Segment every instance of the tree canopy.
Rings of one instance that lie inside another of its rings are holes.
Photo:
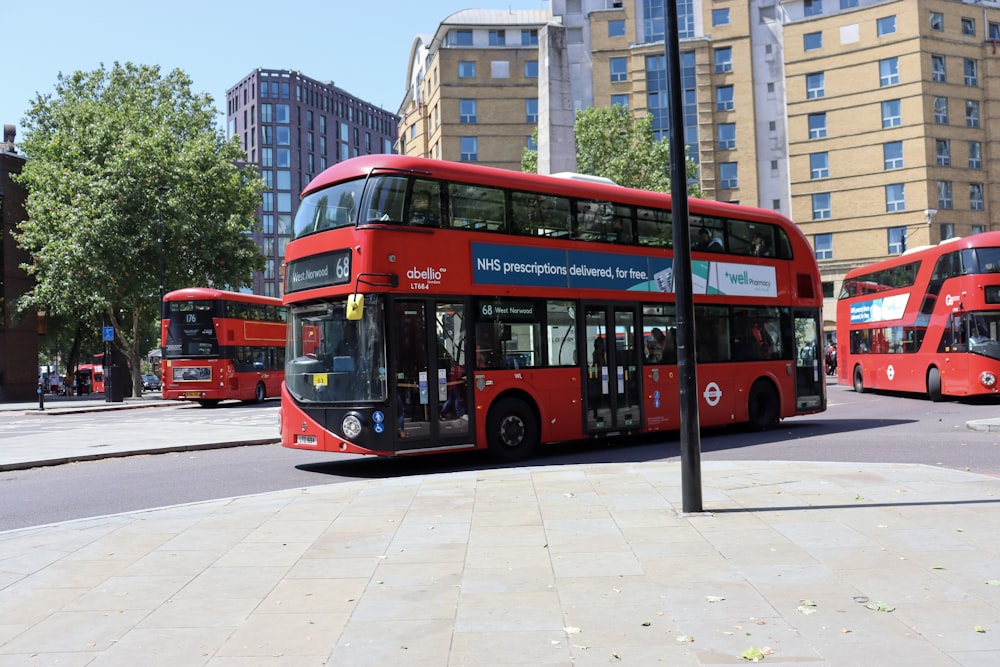
[[[668,139],[654,140],[651,115],[634,118],[626,107],[616,105],[609,107],[593,107],[577,111],[574,124],[577,170],[582,173],[605,177],[622,186],[664,192],[670,191],[670,153]],[[686,171],[689,180],[688,193],[692,196],[701,196],[701,189],[694,180],[697,174],[697,166],[691,159],[686,158]],[[525,149],[522,155],[522,172],[537,172],[537,150]]]
[[[253,271],[263,269],[264,259],[250,235],[263,184],[236,140],[227,141],[213,120],[216,113],[211,96],[193,94],[189,77],[179,69],[162,76],[159,67],[116,62],[113,68],[59,75],[54,94],[38,94],[25,116],[22,148],[27,160],[18,180],[28,189],[27,220],[20,222],[15,238],[33,257],[25,268],[38,282],[18,303],[19,309],[37,308],[84,321],[85,326],[114,325],[116,346],[130,361],[134,392],[140,389],[138,360],[143,352],[139,331],[159,316],[161,253],[164,291],[188,286],[213,285],[235,288],[248,285]]]

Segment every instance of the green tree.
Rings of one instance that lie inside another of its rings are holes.
[[[626,107],[616,105],[609,107],[593,107],[577,111],[574,124],[577,168],[578,172],[609,178],[621,186],[664,192],[670,191],[670,153],[668,139],[654,140],[651,115],[634,118]],[[697,166],[690,158],[686,158],[686,172],[689,180],[688,195],[697,197],[702,195],[701,189],[694,180],[697,174]],[[522,154],[522,171],[537,173],[537,151],[525,149]]]
[[[178,69],[162,76],[159,67],[116,62],[113,68],[59,75],[54,94],[38,95],[25,116],[22,148],[28,158],[19,179],[28,191],[27,219],[19,224],[15,237],[33,258],[25,268],[38,282],[18,303],[19,309],[41,308],[53,315],[77,318],[85,326],[114,325],[114,345],[129,362],[134,396],[141,395],[140,361],[148,341],[141,333],[159,319],[160,259],[162,255],[165,290],[202,285],[240,287],[249,284],[253,271],[262,269],[265,261],[251,237],[263,183],[235,139],[227,142],[214,122],[215,111],[211,96],[192,94],[190,77]]]

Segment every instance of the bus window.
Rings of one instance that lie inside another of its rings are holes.
[[[575,307],[572,301],[548,301],[547,306],[547,317],[546,321],[548,353],[548,366],[575,366],[577,362],[575,323]]]
[[[529,193],[513,192],[511,196],[512,214],[512,225],[514,233],[531,236],[564,237],[569,236],[571,227],[571,213],[570,202],[567,198]]]
[[[389,222],[399,223],[404,221],[403,210],[407,181],[404,177],[394,176],[384,176],[380,177],[372,177],[368,187],[367,214],[366,219],[368,223]]]
[[[575,238],[591,241],[601,241],[627,244],[632,242],[634,237],[632,227],[632,208],[601,201],[579,201],[577,205],[577,231]]]
[[[320,231],[352,225],[356,222],[356,203],[360,198],[363,180],[358,179],[341,183],[306,196],[301,201],[293,223],[293,235],[297,238]]]
[[[730,332],[728,307],[720,306],[696,306],[695,310],[696,350],[696,363],[728,361],[731,357],[729,344],[731,340]]]
[[[407,219],[409,224],[424,226],[439,226],[441,218],[441,204],[440,187],[436,182],[423,180],[415,180],[413,186]]]
[[[677,364],[675,307],[672,303],[662,305],[649,305],[643,306],[642,328],[644,343],[644,360],[646,364]]]
[[[672,234],[673,234],[672,218],[669,211],[656,209],[638,208],[637,212],[638,224],[638,241],[640,245],[667,248],[673,248]]]
[[[452,227],[484,231],[507,231],[504,189],[485,187],[454,183],[449,185],[448,195],[450,208],[449,219]]]

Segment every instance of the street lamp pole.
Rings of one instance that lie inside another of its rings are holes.
[[[158,214],[158,249],[159,269],[158,273],[159,279],[159,295],[161,314],[162,318],[162,304],[165,290],[164,275],[164,261],[163,246],[164,234],[162,212],[162,198],[163,194],[170,190],[170,186],[160,186],[158,189],[157,210]]]

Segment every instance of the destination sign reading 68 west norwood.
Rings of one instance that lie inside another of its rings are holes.
[[[286,268],[285,281],[285,293],[289,293],[308,289],[349,283],[351,279],[351,249],[341,249],[289,262]]]

